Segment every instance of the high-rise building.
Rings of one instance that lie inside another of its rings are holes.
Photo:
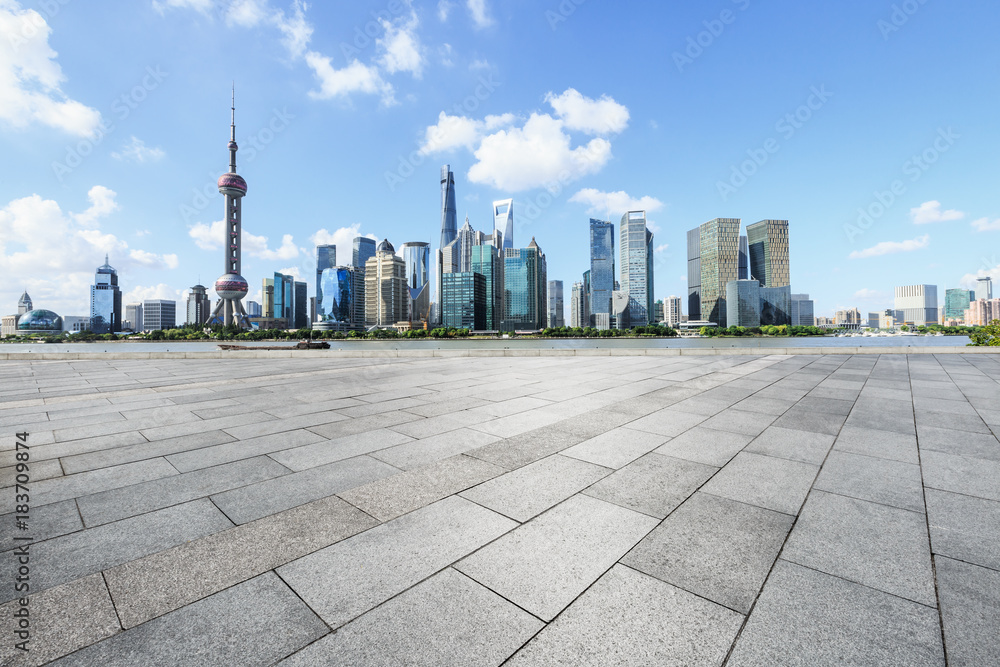
[[[964,321],[967,326],[985,326],[990,324],[994,320],[1000,319],[1000,298],[996,299],[990,299],[980,298],[971,302],[969,308],[965,312]]]
[[[337,266],[324,269],[321,277],[322,293],[321,299],[317,299],[315,328],[322,330],[344,331],[363,328],[364,320],[364,271],[352,266]]]
[[[295,292],[293,276],[275,272],[273,279],[273,308],[272,313],[265,313],[265,317],[285,320],[286,328],[295,328]]]
[[[577,328],[584,326],[581,322],[581,317],[583,294],[583,286],[582,282],[574,282],[571,289],[571,304],[570,327]]]
[[[32,300],[25,290],[22,295],[18,301],[18,310],[17,314],[22,315],[32,310],[33,310]]]
[[[815,326],[814,311],[814,302],[810,300],[808,294],[790,294],[790,316],[792,326]]]
[[[646,226],[645,211],[629,211],[622,216],[619,232],[620,240],[620,290],[628,294],[629,302],[625,315],[625,320],[618,327],[623,328],[648,325],[653,311],[653,236]]]
[[[134,303],[125,305],[125,314],[122,328],[135,332],[144,332],[143,303]]]
[[[966,289],[947,289],[945,293],[945,297],[944,320],[949,320],[964,321],[964,315],[970,304],[973,299],[973,292]]]
[[[430,315],[430,294],[431,290],[429,269],[430,245],[426,242],[406,242],[401,247],[402,258],[405,265],[407,287],[409,298],[408,308],[409,320],[413,323],[428,323]]]
[[[729,282],[736,280],[739,273],[739,243],[740,219],[717,218],[688,233],[689,320],[703,320],[716,323],[720,327],[727,327],[726,287]],[[753,271],[753,255],[751,246],[751,275]]]
[[[440,248],[444,248],[456,238],[457,230],[457,216],[454,175],[450,169],[450,165],[443,165],[441,169],[441,186],[442,204],[441,233]]]
[[[231,135],[228,147],[230,154],[230,170],[219,178],[218,183],[219,192],[224,195],[226,235],[224,246],[225,262],[224,273],[216,282],[214,288],[219,299],[208,324],[234,325],[245,330],[252,327],[240,301],[246,296],[249,287],[247,281],[241,276],[241,221],[242,199],[247,193],[247,182],[236,172],[236,154],[238,149],[235,132],[235,102],[233,93],[231,124]]]
[[[591,307],[593,301],[592,297],[591,270],[588,270],[583,273],[583,295],[582,308],[580,313],[581,323],[581,327],[597,326],[593,322]]]
[[[841,326],[861,326],[862,318],[860,311],[856,308],[836,311],[834,320],[834,324]]]
[[[328,244],[330,245],[316,245],[316,280],[314,289],[317,303],[322,302],[322,272],[337,265],[336,256],[336,245]]]
[[[466,217],[463,227],[458,231],[456,247],[457,255],[455,259],[456,271],[466,272],[471,270],[471,265],[472,247],[485,244],[485,236],[482,232],[476,231],[471,227],[468,217]]]
[[[975,290],[977,299],[993,300],[992,289],[992,281],[991,277],[987,276],[985,277],[981,277],[977,279],[977,289]]]
[[[611,315],[611,294],[615,287],[614,254],[614,227],[611,222],[594,219],[590,219],[589,225],[590,231],[590,278],[589,287],[590,303],[589,310],[591,316],[598,314]]]
[[[97,269],[94,283],[91,287],[90,294],[90,330],[95,333],[116,333],[121,331],[122,294],[118,284],[118,278],[116,270],[110,266],[106,255],[104,264]]]
[[[170,329],[176,327],[176,302],[169,300],[145,300],[142,305],[143,323],[144,330],[150,331]]]
[[[671,295],[664,301],[664,321],[669,327],[677,328],[682,321],[682,299],[678,296]]]
[[[757,280],[734,280],[727,283],[726,288],[726,297],[725,301],[727,312],[726,320],[728,326],[753,327],[758,327],[762,324],[761,319],[761,286]]]
[[[246,312],[250,318],[260,318],[262,315],[262,304],[255,301],[248,301],[246,305]]]
[[[373,239],[359,236],[354,238],[352,244],[352,259],[351,266],[364,270],[368,259],[375,255],[376,247],[376,241]]]
[[[528,247],[519,249],[510,248],[504,249],[504,316],[501,329],[505,331],[530,330],[544,329],[546,317],[546,292],[547,270],[545,256],[533,238]]]
[[[739,257],[738,280],[746,280],[750,278],[749,265],[749,250],[748,239],[746,235],[741,235],[739,238]]]
[[[504,280],[503,275],[504,261],[499,248],[491,244],[473,246],[471,270],[484,276],[485,284],[485,330],[495,331],[500,329],[503,313]]]
[[[548,281],[547,300],[548,298],[548,327],[552,328],[565,327],[563,281]]]
[[[208,321],[211,311],[211,303],[207,295],[207,290],[205,286],[199,284],[190,288],[186,305],[186,323],[190,325],[195,324],[203,324]]]
[[[291,328],[300,329],[309,327],[310,319],[308,300],[307,283],[302,281],[293,281],[293,319]]]
[[[486,308],[487,298],[485,277],[480,273],[472,271],[446,273],[443,281],[442,302],[442,326],[475,330],[483,330],[487,328],[486,319]]]
[[[275,282],[273,278],[262,279],[262,311],[259,317],[268,318],[274,318],[274,300]]]
[[[749,265],[750,277],[759,281],[763,287],[781,287],[790,286],[789,236],[789,226],[787,220],[765,220],[746,226],[749,249]]]
[[[406,266],[404,260],[396,255],[393,245],[385,238],[377,247],[375,255],[367,261],[365,271],[365,325],[371,326],[387,327],[406,320],[409,299],[406,277]]]
[[[776,326],[788,325],[792,324],[791,315],[791,299],[790,286],[786,285],[778,287],[761,286],[760,291],[761,302],[760,309],[760,322],[761,326],[771,325]]]
[[[665,317],[665,307],[662,299],[654,302],[654,305],[651,320],[652,322],[657,323],[663,322]]]
[[[494,233],[500,233],[502,240],[502,247],[504,250],[513,248],[513,234],[514,230],[513,225],[513,199],[493,201],[494,229]]]
[[[933,285],[909,285],[895,288],[894,310],[902,312],[897,317],[903,321],[917,326],[936,323],[938,314],[937,287]]]

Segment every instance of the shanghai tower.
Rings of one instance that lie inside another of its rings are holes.
[[[443,249],[457,237],[457,214],[455,194],[454,174],[450,169],[450,165],[444,165],[441,169],[442,220],[441,225],[441,241],[439,247]]]
[[[241,274],[241,202],[247,191],[246,181],[236,173],[236,154],[238,147],[235,138],[235,105],[233,92],[231,136],[228,146],[230,154],[230,170],[218,179],[218,191],[225,196],[225,217],[226,237],[224,241],[225,264],[224,273],[215,283],[215,290],[219,300],[209,320],[209,325],[222,324],[226,326],[234,324],[243,329],[250,329],[250,322],[240,300],[248,294],[248,284]]]

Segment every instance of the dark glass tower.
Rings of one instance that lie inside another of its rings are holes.
[[[610,222],[590,218],[590,291],[591,299],[589,311],[591,316],[598,314],[611,314],[611,294],[615,288],[614,235],[614,225]]]
[[[450,169],[450,165],[444,165],[441,169],[441,187],[442,203],[441,236],[440,248],[444,248],[457,237],[457,214],[455,192],[454,174]]]

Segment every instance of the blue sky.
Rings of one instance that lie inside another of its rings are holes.
[[[989,0],[847,0],[836,3],[747,0],[612,3],[605,0],[397,0],[305,3],[276,0],[0,1],[0,302],[0,311],[13,313],[23,288],[42,306],[66,315],[86,314],[94,270],[109,253],[127,300],[181,298],[196,281],[210,286],[222,272],[221,227],[223,200],[213,185],[228,164],[230,84],[236,81],[238,168],[250,186],[244,205],[244,274],[257,296],[262,278],[278,270],[296,273],[313,285],[315,242],[335,242],[343,250],[356,234],[436,245],[440,234],[439,168],[448,162],[456,174],[459,216],[488,232],[492,200],[514,197],[516,245],[524,247],[533,235],[548,257],[548,275],[570,287],[589,266],[588,219],[645,207],[655,234],[655,297],[686,294],[685,231],[715,217],[790,220],[792,291],[812,294],[819,315],[855,305],[864,312],[891,306],[894,285],[932,283],[942,292],[989,273],[1000,282],[1000,201],[997,197],[1000,8]]]

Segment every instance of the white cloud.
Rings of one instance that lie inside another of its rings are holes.
[[[993,292],[995,299],[997,295],[997,285],[1000,284],[1000,264],[996,264],[992,268],[980,269],[975,273],[965,274],[959,282],[959,286],[972,290],[978,289],[978,278],[991,277],[993,282],[994,288]],[[990,259],[983,258],[984,264],[988,266],[989,264],[998,261],[995,255]],[[977,297],[981,296],[977,294]]]
[[[664,252],[669,248],[669,244],[662,244],[660,245],[655,247],[654,252],[654,253],[658,254]]]
[[[439,0],[437,7],[437,13],[438,17],[441,22],[445,22],[449,19],[450,12],[454,5],[453,3],[448,0]]]
[[[122,304],[139,303],[146,300],[169,300],[180,301],[183,294],[182,290],[175,289],[162,283],[152,286],[137,286],[123,293]],[[178,324],[184,321],[184,315],[180,312],[181,302],[178,305]]]
[[[854,259],[874,257],[903,252],[909,252],[928,247],[929,243],[929,235],[924,235],[915,239],[898,242],[893,242],[889,241],[880,243],[870,248],[850,253],[849,258]]]
[[[58,54],[48,44],[51,28],[37,11],[22,8],[17,0],[0,0],[0,74],[0,122],[19,129],[37,123],[58,129],[73,135],[86,137],[93,136],[100,125],[101,117],[98,111],[68,97],[60,90],[60,83],[66,79],[56,59]]]
[[[489,69],[492,67],[489,62],[485,59],[478,59],[471,62],[468,67],[470,71],[485,70]]]
[[[491,115],[481,121],[461,116],[451,116],[443,111],[439,113],[438,123],[425,129],[424,141],[419,150],[425,155],[437,152],[447,151],[463,147],[470,151],[474,151],[487,132],[512,125],[517,119],[513,114]]]
[[[992,221],[987,217],[984,217],[976,220],[971,223],[973,228],[978,232],[996,231],[1000,231],[1000,218]]]
[[[471,17],[477,29],[483,29],[493,24],[493,20],[489,13],[489,9],[487,0],[467,0],[467,6]]]
[[[137,249],[133,249],[129,251],[129,256],[136,264],[149,268],[160,269],[164,268],[173,269],[177,268],[178,264],[178,256],[174,254],[157,255],[149,252]]]
[[[154,162],[158,161],[165,156],[165,152],[160,148],[153,148],[147,147],[143,141],[133,135],[129,143],[123,146],[120,152],[112,152],[111,155],[114,159],[137,163]]]
[[[317,91],[310,91],[309,95],[315,99],[330,99],[336,97],[345,97],[356,92],[372,94],[380,94],[384,105],[389,106],[395,103],[392,86],[382,79],[377,67],[365,65],[354,59],[346,68],[338,69],[331,64],[331,59],[315,51],[311,51],[306,54],[305,59],[319,81],[321,88]]]
[[[382,52],[378,62],[388,74],[404,71],[409,72],[417,79],[421,79],[424,62],[421,45],[416,32],[419,23],[416,14],[412,13],[408,21],[404,23],[393,23],[381,18],[379,22],[385,31],[384,37],[377,39],[376,44]]]
[[[282,11],[275,12],[271,18],[283,36],[282,42],[293,59],[302,57],[311,38],[314,29],[305,18],[306,5],[300,0],[296,0],[293,4],[293,12],[291,17],[287,17]]]
[[[209,14],[213,6],[213,0],[153,0],[152,5],[160,14],[164,14],[166,9],[192,9],[204,14]]]
[[[596,135],[621,132],[627,127],[630,115],[627,108],[606,95],[597,100],[587,98],[571,87],[558,96],[549,91],[544,99],[553,107],[557,117],[562,119],[566,128]]]
[[[343,266],[351,264],[353,253],[353,239],[360,236],[380,241],[374,234],[362,234],[360,222],[346,227],[341,227],[332,232],[324,228],[319,230],[309,239],[312,246],[333,244],[337,246],[336,256],[337,264]]]
[[[91,188],[88,192],[88,199],[91,204],[87,210],[79,214],[73,214],[73,218],[80,226],[96,226],[99,219],[105,217],[120,208],[116,201],[116,193],[108,188],[98,185]]]
[[[267,0],[233,0],[228,9],[226,15],[226,21],[231,25],[235,25],[243,27],[253,27],[264,21],[268,18]]]
[[[952,221],[962,219],[965,215],[962,211],[950,210],[941,211],[941,202],[934,200],[922,203],[919,207],[910,209],[910,216],[915,224],[927,224],[948,221]]]
[[[654,197],[646,196],[639,198],[630,197],[625,191],[603,192],[593,188],[585,188],[574,194],[568,201],[588,205],[587,213],[593,215],[610,216],[611,221],[629,211],[643,210],[648,213],[663,208],[663,203]]]
[[[221,248],[223,240],[225,236],[225,220],[219,220],[209,224],[201,223],[196,223],[189,228],[189,236],[195,240],[195,244],[200,248],[206,250],[216,250]]]

